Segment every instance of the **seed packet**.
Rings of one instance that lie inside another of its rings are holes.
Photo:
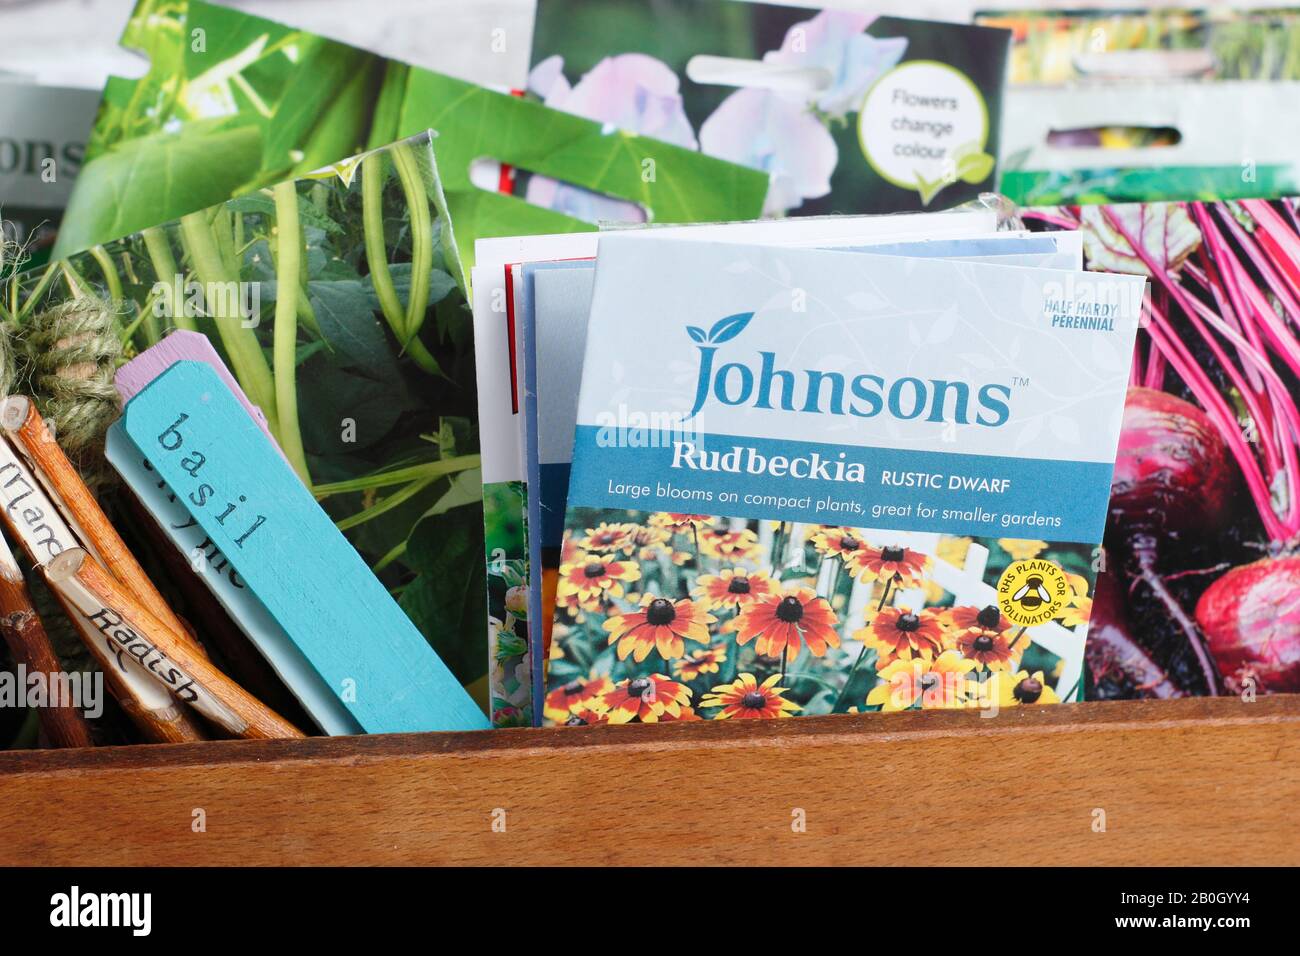
[[[976,22],[1013,29],[1001,157],[1001,192],[1022,205],[1117,203],[1289,196],[1298,192],[1300,137],[1292,124],[1277,124],[1275,117],[1287,114],[1300,91],[1300,18],[1295,10],[1104,10],[981,12]]]
[[[1151,284],[1133,362],[1106,537],[1106,572],[1099,581],[1088,651],[1089,699],[1235,694],[1249,700],[1257,694],[1300,691],[1300,560],[1294,552],[1300,529],[1300,376],[1300,348],[1293,319],[1300,314],[1300,199],[1105,205],[1027,210],[1025,224],[1080,231],[1089,270],[1149,276]]]
[[[86,138],[93,121],[98,97],[95,91],[47,86],[15,77],[0,76],[0,209],[3,213],[4,229],[3,238],[23,246],[29,262],[35,265],[47,260],[54,235],[83,159]]]
[[[545,645],[544,632],[549,628],[550,613],[529,617],[529,594],[554,594],[554,583],[545,581],[542,568],[529,569],[528,488],[522,419],[524,362],[521,267],[526,262],[588,258],[598,251],[595,232],[560,235],[479,240],[476,246],[477,261],[472,270],[473,310],[482,465],[489,608],[488,636],[494,719],[501,726],[520,722],[522,714],[539,713],[538,697],[532,693],[532,680],[540,681],[541,658],[523,660],[520,642]],[[714,238],[724,235],[801,245],[834,244],[890,239],[971,237],[991,234],[997,226],[994,212],[982,209],[940,214],[776,220],[719,226],[655,227],[656,234]]]
[[[263,188],[401,138],[435,130],[442,134],[433,141],[447,213],[454,219],[458,260],[472,265],[475,238],[594,229],[596,222],[500,193],[497,181],[477,183],[471,165],[481,160],[525,169],[637,205],[659,222],[717,221],[758,216],[767,190],[767,178],[754,170],[633,133],[609,137],[602,124],[255,16],[199,0],[138,0],[122,42],[148,55],[152,68],[140,79],[111,78],[86,153],[86,162],[59,238],[57,252],[63,256]]]
[[[1300,12],[1294,9],[1238,9],[1220,5],[1214,9],[1160,9],[1128,10],[1086,9],[1056,10],[988,9],[976,13],[976,23],[1013,30],[1008,82],[1010,86],[1059,85],[1102,73],[1125,72],[1129,77],[1141,73],[1226,80],[1300,80]]]
[[[584,363],[544,712],[548,724],[777,717],[868,710],[1014,706],[1077,699],[1082,685],[1084,638],[1144,280],[1136,277],[804,249],[726,245],[613,234],[601,238]]]
[[[528,483],[527,514],[530,565],[543,571],[541,578],[530,591],[529,618],[542,621],[543,644],[549,643],[548,617],[554,614],[556,584],[561,551],[582,368],[596,259],[522,264],[523,293],[520,304],[524,374],[521,423],[524,435],[523,450]],[[928,240],[828,247],[874,255],[911,256],[1077,270],[1083,267],[1080,236],[1065,232],[1034,235],[1004,231],[993,236],[968,239]],[[541,669],[535,675],[540,699]]]
[[[950,208],[994,189],[1009,31],[968,25],[726,0],[539,0],[528,91],[550,106],[764,171],[772,179],[764,212],[770,215],[895,212]],[[563,209],[589,209],[602,217],[627,222],[637,211],[543,180],[528,183],[529,199]]]

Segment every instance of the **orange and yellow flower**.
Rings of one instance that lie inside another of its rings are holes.
[[[749,572],[742,568],[723,569],[716,575],[701,575],[697,580],[692,593],[699,600],[706,603],[711,610],[726,609],[737,611],[754,602],[770,596],[773,592],[773,584],[766,572],[760,571]]]
[[[646,523],[652,526],[662,528],[674,533],[688,533],[711,525],[713,521],[712,516],[684,513],[656,513],[649,516]]]
[[[1041,670],[1030,673],[1023,670],[1013,673],[1009,669],[992,675],[989,681],[993,686],[988,689],[987,699],[993,699],[995,695],[999,706],[1004,707],[1024,705],[1060,703],[1060,699],[1053,688],[1048,685]]]
[[[703,720],[690,705],[682,705],[677,716],[666,712],[659,717],[662,722],[679,722],[698,721]]]
[[[948,609],[943,615],[954,630],[960,632],[971,630],[983,632],[1004,633],[1014,628],[1014,623],[1004,616],[996,605],[989,605],[982,608],[975,606],[959,606]]]
[[[608,677],[595,677],[590,679],[579,679],[572,681],[553,690],[546,695],[543,707],[543,714],[549,720],[562,723],[575,711],[586,708],[600,710],[605,708],[600,699],[614,686]]]
[[[1075,627],[1089,622],[1091,615],[1093,598],[1077,598],[1065,607],[1057,618],[1064,627]]]
[[[1058,618],[1062,625],[1068,627],[1075,627],[1083,624],[1087,624],[1091,616],[1093,600],[1088,594],[1088,581],[1080,575],[1067,572],[1066,577],[1072,592],[1072,597]]]
[[[633,531],[633,525],[602,522],[595,528],[586,530],[585,535],[578,543],[578,547],[588,552],[595,553],[608,553],[624,549]]]
[[[685,652],[684,638],[705,644],[709,642],[708,625],[717,621],[704,607],[688,599],[674,601],[650,594],[642,595],[639,610],[613,616],[602,625],[609,632],[608,645],[617,644],[617,657],[624,661],[630,654],[637,663],[644,661],[652,649],[657,649],[660,656],[667,660],[683,656]]]
[[[660,552],[669,550],[671,533],[663,528],[639,525],[630,525],[628,537],[622,547],[623,552],[629,556],[635,554],[642,561],[655,559]]]
[[[710,527],[699,530],[699,546],[702,554],[722,560],[729,561],[747,560],[753,557],[758,549],[758,535],[751,529],[742,529],[734,531]]]
[[[760,685],[753,674],[741,673],[733,683],[719,685],[701,698],[700,707],[722,709],[712,718],[719,720],[735,718],[742,719],[773,719],[789,717],[792,712],[800,709],[799,705],[785,699],[782,695],[787,689],[775,686],[780,678],[780,674],[773,674]]]
[[[909,661],[916,658],[929,661],[944,651],[944,630],[938,614],[929,608],[914,612],[904,607],[887,607],[879,610],[870,624],[854,633],[854,637],[876,650],[880,669],[896,660]]]
[[[688,706],[691,695],[689,688],[663,675],[654,674],[646,677],[631,678],[621,681],[602,697],[610,724],[624,724],[636,720],[645,723],[657,722],[661,719],[680,719],[683,707]]]
[[[1024,648],[1030,642],[1022,636],[1018,638],[1011,637],[1007,631],[998,631],[989,629],[970,628],[954,632],[956,647],[964,656],[991,671],[1004,671],[1017,665]]]
[[[719,673],[719,665],[727,660],[726,644],[720,644],[692,651],[687,657],[678,659],[673,662],[673,673],[682,680],[691,681],[704,674]]]
[[[940,654],[931,661],[923,658],[897,659],[877,672],[881,683],[871,690],[866,699],[866,705],[881,706],[883,712],[893,712],[907,709],[920,703],[923,709],[954,709],[966,706],[970,689],[966,675],[977,666],[974,662],[962,658],[958,652],[949,650]]]
[[[562,721],[556,721],[563,726],[593,726],[609,722],[609,716],[607,710],[595,710],[585,707],[574,711]]]
[[[559,577],[556,591],[557,601],[575,595],[580,604],[590,610],[595,608],[604,597],[622,597],[624,593],[623,582],[637,581],[641,576],[640,568],[635,562],[614,560],[609,555],[579,552],[571,563],[562,564],[559,569]]]
[[[1043,552],[1048,546],[1047,541],[1035,540],[1007,539],[998,539],[998,543],[1010,556],[1013,561],[1024,561],[1033,559]]]
[[[874,550],[858,530],[846,527],[824,527],[812,534],[811,539],[813,546],[818,553],[828,557],[838,557],[843,561],[845,568],[855,575],[863,573],[865,569],[863,562]]]
[[[795,586],[783,594],[775,593],[747,605],[736,618],[737,644],[742,646],[757,638],[755,648],[758,654],[780,659],[789,647],[797,655],[802,645],[806,645],[813,656],[823,657],[828,647],[840,647],[840,638],[835,629],[837,617],[825,599],[817,596],[811,588]]]
[[[867,582],[877,580],[903,587],[909,587],[920,583],[931,561],[928,556],[904,547],[890,547],[878,548],[870,547],[854,561],[860,568],[860,580]]]

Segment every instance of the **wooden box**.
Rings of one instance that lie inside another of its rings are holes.
[[[990,720],[975,712],[931,712],[753,721],[195,744],[0,754],[0,864],[98,865],[279,864],[779,864],[1153,865],[1300,864],[1300,695],[1244,702],[1235,698],[1103,703],[1005,710]]]

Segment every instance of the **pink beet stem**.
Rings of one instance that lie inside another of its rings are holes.
[[[1281,540],[1285,535],[1285,529],[1274,512],[1270,491],[1260,471],[1258,463],[1244,441],[1236,416],[1192,355],[1150,300],[1151,321],[1148,330],[1154,343],[1160,346],[1170,363],[1200,401],[1236,459],[1270,539]],[[1132,236],[1122,222],[1106,207],[1101,207],[1102,214],[1112,228],[1126,240],[1152,277],[1161,283],[1175,301],[1187,314],[1194,311],[1190,296],[1164,267],[1156,263],[1145,247]]]

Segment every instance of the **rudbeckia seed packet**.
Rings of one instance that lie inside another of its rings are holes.
[[[527,538],[529,566],[543,570],[529,591],[528,619],[541,623],[542,646],[548,646],[555,601],[583,359],[595,269],[594,258],[523,264],[515,283],[522,334],[517,351],[523,358],[522,414],[521,421],[527,488]],[[844,247],[843,251],[883,255],[955,259],[1075,270],[1082,268],[1082,244],[1080,235],[1067,232],[1043,234],[1008,232],[981,238],[895,242]],[[539,697],[543,682],[542,655],[534,655],[534,681]]]
[[[544,709],[547,724],[776,717],[870,710],[1011,706],[1079,699],[1089,607],[1145,279],[1135,277],[962,262],[609,235],[601,239],[586,347]]]
[[[485,551],[487,558],[489,681],[494,723],[500,727],[526,721],[525,714],[540,722],[540,708],[527,678],[532,666],[525,653],[531,626],[540,632],[540,622],[528,620],[527,530],[525,520],[527,490],[520,421],[522,373],[522,324],[515,321],[522,288],[513,280],[519,266],[530,261],[589,258],[597,254],[597,233],[564,234],[478,240],[471,281],[483,487]],[[959,238],[993,234],[997,218],[991,210],[966,210],[958,212],[871,217],[842,217],[654,228],[655,234],[709,239],[728,235],[754,242],[772,241],[808,245],[930,238]]]
[[[858,12],[719,0],[539,0],[528,89],[549,106],[764,171],[770,179],[765,215],[892,212],[953,207],[996,187],[1003,86],[1011,34],[1005,29],[897,18]],[[538,178],[527,184],[528,199],[585,218],[627,220],[636,210],[593,193]]]

